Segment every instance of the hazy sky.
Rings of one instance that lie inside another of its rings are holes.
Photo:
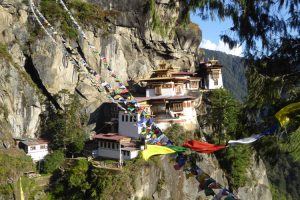
[[[198,24],[202,31],[202,41],[200,45],[203,48],[220,51],[225,52],[225,53],[240,56],[242,56],[242,47],[240,47],[230,50],[228,46],[223,43],[220,39],[220,35],[225,33],[229,33],[229,29],[231,26],[231,22],[230,20],[220,21],[218,19],[215,21],[209,21],[211,20],[204,21],[200,19],[201,18],[197,16],[193,14],[192,13],[191,18],[192,22]]]

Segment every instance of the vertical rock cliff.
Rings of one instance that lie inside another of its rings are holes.
[[[27,4],[20,0],[0,1],[1,27],[0,39],[7,49],[12,60],[0,64],[8,70],[0,70],[4,77],[7,73],[12,75],[13,83],[6,79],[1,89],[5,90],[5,86],[15,85],[15,91],[11,91],[15,96],[5,95],[2,100],[4,106],[9,107],[9,116],[7,122],[14,137],[26,136],[33,137],[39,134],[39,115],[45,101],[49,101],[57,108],[63,108],[62,103],[57,101],[54,97],[59,91],[66,90],[72,93],[77,92],[81,94],[84,105],[83,111],[88,114],[95,112],[102,102],[106,100],[104,95],[97,92],[90,84],[89,80],[79,72],[67,56],[66,51],[57,36],[57,44],[52,43],[49,37],[40,30]],[[201,40],[201,30],[193,24],[182,27],[178,26],[180,19],[180,1],[144,1],[140,0],[130,1],[107,1],[90,1],[116,14],[112,17],[108,17],[105,22],[109,27],[108,34],[102,34],[102,29],[97,29],[90,24],[83,25],[89,42],[95,45],[96,49],[100,50],[100,54],[107,57],[112,68],[124,83],[136,85],[138,79],[145,78],[156,65],[163,60],[186,69],[194,70],[197,50]],[[111,81],[101,63],[100,58],[96,58],[89,48],[86,40],[71,40],[67,39],[68,43],[73,51],[81,54],[95,70],[101,73],[103,79]],[[28,85],[26,91],[22,92],[22,88],[26,83],[20,80],[21,72],[34,81],[33,86]],[[36,92],[30,92],[30,86],[32,90],[37,88],[37,93],[41,93],[41,98],[34,98]],[[153,20],[161,19],[160,24],[154,26]],[[19,71],[15,71],[13,76],[13,65],[18,66]],[[57,27],[61,22],[52,25]],[[18,80],[21,86],[18,88]]]

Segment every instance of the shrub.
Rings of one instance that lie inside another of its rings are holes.
[[[77,154],[80,154],[84,147],[84,144],[88,137],[87,133],[84,130],[83,126],[85,122],[82,121],[83,119],[80,114],[81,103],[78,96],[69,94],[67,91],[61,91],[59,98],[63,96],[69,99],[69,102],[64,104],[65,109],[64,112],[55,110],[51,110],[47,120],[44,128],[45,138],[49,139],[51,149],[56,150],[66,150],[67,156],[73,156]]]
[[[63,151],[57,150],[59,151],[54,151],[54,152],[45,156],[44,160],[42,164],[42,167],[41,172],[44,173],[52,173],[59,167],[64,163],[64,155]]]
[[[58,22],[60,22],[60,28],[65,36],[71,39],[75,39],[78,35],[76,30],[73,26],[72,22],[69,16],[64,10],[56,1],[57,0],[45,0],[41,2],[41,11],[49,22],[53,25],[57,23]]]
[[[9,53],[6,45],[0,42],[0,58],[2,58],[8,61],[11,61],[12,59],[10,54]]]
[[[112,16],[112,17],[116,15],[116,13],[112,11],[106,11],[102,9],[99,5],[92,3],[85,2],[81,0],[72,0],[67,3],[68,7],[73,13],[74,18],[84,26],[91,26],[95,28],[102,28],[105,34],[108,30],[108,25],[106,21],[106,17]],[[76,39],[78,35],[77,31],[74,27],[73,23],[70,18],[66,11],[54,0],[45,0],[41,2],[41,11],[49,21],[51,24],[55,24],[60,23],[60,28],[63,33],[63,35],[71,39]]]
[[[181,146],[186,140],[193,139],[193,133],[188,131],[185,131],[183,127],[178,124],[174,123],[164,131],[164,134],[176,145],[177,145]]]

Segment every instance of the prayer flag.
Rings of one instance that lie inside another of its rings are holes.
[[[151,156],[155,155],[159,155],[175,153],[176,151],[173,150],[167,147],[156,145],[148,145],[145,147],[147,147],[146,149],[142,151],[142,156],[144,160],[148,160]]]
[[[166,146],[169,148],[177,152],[178,153],[183,153],[187,151],[188,149],[184,147],[171,145],[172,146]]]
[[[275,116],[278,120],[279,121],[281,126],[282,126],[286,125],[289,121],[289,117],[287,116],[288,114],[298,110],[300,110],[300,102],[296,102],[298,103],[293,103],[286,106],[280,110],[275,114]]]
[[[219,145],[211,144],[204,142],[193,140],[191,140],[186,142],[182,145],[185,147],[191,148],[192,150],[202,153],[211,153],[218,150],[225,148],[225,146],[223,145]]]
[[[237,140],[230,140],[229,139],[228,144],[233,144],[237,143],[242,144],[247,144],[252,143],[264,136],[266,135],[270,135],[274,133],[279,127],[279,124],[275,124],[275,125],[271,127],[271,128],[264,131],[258,134],[250,136],[250,137]]]

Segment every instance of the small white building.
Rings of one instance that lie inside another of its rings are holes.
[[[204,77],[203,87],[206,89],[218,89],[223,88],[222,70],[221,69],[223,66],[218,62],[220,61],[216,60],[212,59],[214,60],[210,60],[205,63],[200,63],[200,67],[201,69],[204,73],[205,79]]]
[[[119,111],[118,126],[118,134],[120,135],[129,137],[133,139],[140,139],[141,137],[142,131],[142,127],[138,126],[137,124],[141,119],[140,120],[141,115],[137,113],[138,114],[128,114],[128,113],[123,111]],[[144,97],[137,97],[136,99],[140,106],[143,107],[145,112],[150,113],[151,113],[151,108],[150,110],[151,105],[147,104],[147,100],[150,98]]]
[[[130,114],[126,113],[123,111],[119,111],[118,130],[118,134],[124,136],[126,136],[135,139],[139,139],[142,131],[142,127],[137,126],[137,121],[141,120],[140,119],[140,114]]]
[[[94,151],[93,155],[97,157],[113,159],[121,160],[120,161],[122,164],[122,160],[129,160],[137,157],[140,150],[141,149],[136,147],[136,143],[132,143],[130,137],[123,136],[112,133],[108,133],[106,134],[99,134],[95,135],[93,139],[97,141],[98,146],[97,150]]]
[[[38,161],[43,160],[45,156],[49,153],[48,148],[48,141],[40,139],[36,140],[30,140],[20,141],[19,143],[19,147],[23,149],[26,153],[28,155],[34,160],[32,161]]]

